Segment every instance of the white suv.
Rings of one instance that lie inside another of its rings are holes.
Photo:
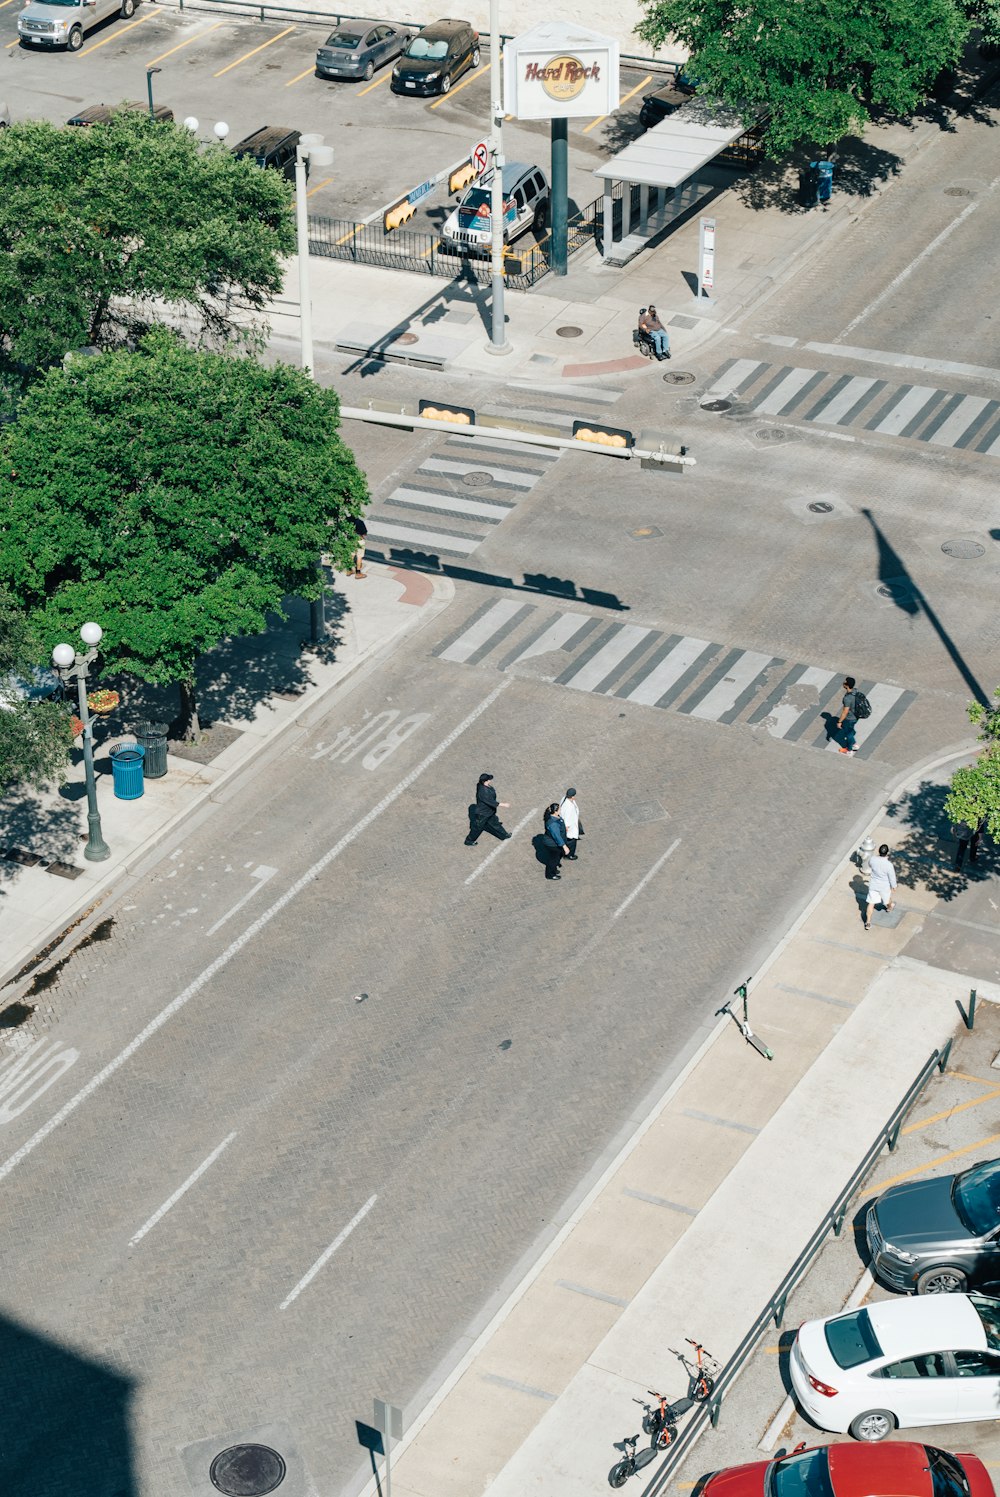
[[[18,34],[22,46],[65,47],[75,52],[82,46],[84,33],[110,17],[118,15],[124,18],[132,16],[136,7],[136,0],[28,0],[18,17]]]
[[[504,205],[504,243],[509,244],[530,228],[540,237],[548,219],[550,189],[545,174],[540,168],[521,162],[508,162],[501,168]],[[444,246],[448,251],[464,253],[490,252],[492,241],[491,195],[493,176],[492,169],[479,183],[469,189],[445,222],[442,231]]]

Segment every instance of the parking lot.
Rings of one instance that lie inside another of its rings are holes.
[[[831,1237],[789,1302],[782,1331],[767,1336],[723,1405],[718,1429],[707,1431],[663,1492],[698,1492],[708,1473],[732,1465],[769,1459],[781,1446],[789,1450],[801,1442],[813,1445],[850,1440],[849,1436],[822,1432],[785,1400],[789,1391],[788,1356],[796,1329],[805,1320],[837,1313],[853,1294],[852,1304],[865,1304],[897,1297],[867,1277],[868,1257],[863,1219],[873,1198],[891,1185],[930,1176],[946,1176],[1000,1155],[1000,1070],[990,1069],[1000,1047],[1000,1009],[992,1003],[979,1004],[974,1032],[959,1030],[945,1075],[935,1074],[906,1121],[895,1153],[885,1153],[850,1208],[840,1239]],[[899,1430],[888,1438],[916,1441],[957,1452],[973,1452],[984,1462],[996,1486],[1000,1479],[1000,1428],[995,1420]],[[665,1385],[674,1397],[683,1390],[668,1356],[664,1368]],[[774,1233],[782,1232],[781,1180],[774,1182]],[[818,1120],[818,1125],[836,1127],[836,1117]]]
[[[324,217],[361,221],[461,159],[489,130],[491,77],[488,47],[476,72],[466,72],[443,98],[397,97],[389,87],[392,63],[381,68],[370,82],[328,81],[315,76],[315,52],[334,24],[305,21],[294,14],[262,23],[204,11],[178,10],[143,2],[131,19],[113,18],[87,34],[80,52],[26,48],[17,42],[17,0],[0,0],[0,19],[5,60],[0,96],[10,107],[12,119],[43,118],[62,123],[82,104],[146,99],[146,67],[160,67],[153,80],[156,104],[171,106],[178,121],[192,115],[200,121],[199,135],[208,139],[217,120],[230,124],[230,145],[264,124],[322,133],[337,152],[334,165],[310,182],[310,210]],[[632,97],[618,114],[603,121],[570,121],[569,177],[570,209],[587,206],[602,190],[592,170],[637,133],[641,98],[661,81],[650,71],[622,70],[621,93]],[[504,128],[505,158],[539,165],[549,174],[548,123],[510,121]],[[406,229],[437,232],[454,203],[443,186],[422,199]]]

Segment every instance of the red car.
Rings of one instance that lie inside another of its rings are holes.
[[[890,1441],[879,1445],[847,1443],[805,1449],[800,1447],[769,1462],[757,1462],[714,1473],[701,1489],[701,1497],[995,1497],[993,1484],[982,1462],[973,1454],[955,1455],[920,1443]]]

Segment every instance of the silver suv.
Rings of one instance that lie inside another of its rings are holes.
[[[530,228],[541,239],[547,222],[550,192],[545,174],[538,166],[515,161],[505,163],[502,169],[504,243],[509,244]],[[491,168],[479,183],[469,189],[442,226],[442,239],[447,250],[462,253],[489,253],[492,242],[491,197],[493,173]]]
[[[64,47],[72,51],[80,50],[85,33],[112,16],[131,17],[135,10],[137,0],[28,0],[18,16],[18,33],[21,46]]]

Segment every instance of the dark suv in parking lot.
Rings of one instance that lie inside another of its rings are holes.
[[[295,178],[296,150],[301,132],[285,127],[263,126],[232,147],[232,154],[237,157],[252,157],[258,165],[280,171],[290,182]]]
[[[874,1274],[890,1289],[918,1294],[963,1292],[972,1287],[1000,1282],[1000,1160],[982,1162],[957,1175],[910,1181],[888,1188],[869,1209],[866,1218],[866,1233]]]
[[[420,94],[447,93],[455,79],[469,69],[478,68],[480,60],[479,35],[468,21],[443,18],[424,27],[410,42],[393,69],[390,86],[394,92]]]

